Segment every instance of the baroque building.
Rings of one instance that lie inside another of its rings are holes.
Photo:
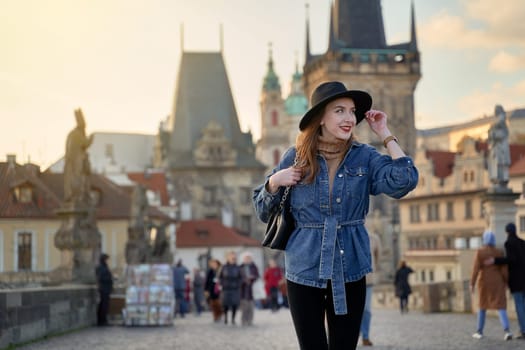
[[[490,116],[458,124],[437,128],[418,131],[418,147],[414,161],[420,173],[420,180],[415,190],[406,197],[400,200],[401,228],[400,249],[401,255],[414,270],[414,283],[426,283],[469,280],[474,252],[481,244],[481,235],[488,226],[486,214],[483,206],[490,183],[487,165],[488,149],[487,139],[490,126],[495,122],[497,116]],[[510,148],[511,159],[509,188],[520,197],[516,199],[516,222],[519,234],[523,237],[525,233],[525,212],[523,192],[525,185],[525,144],[523,140],[525,110],[520,109],[509,112]],[[505,237],[504,232],[497,232],[497,245],[502,247]]]

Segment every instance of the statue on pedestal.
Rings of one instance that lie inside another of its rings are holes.
[[[496,122],[491,126],[488,132],[488,139],[489,151],[488,166],[489,176],[495,190],[506,189],[509,179],[509,169],[511,162],[509,140],[509,130],[508,128],[506,114],[502,106],[498,105],[495,108]]]
[[[65,282],[95,283],[95,266],[99,258],[101,245],[101,235],[97,227],[95,216],[95,207],[91,200],[90,173],[89,157],[87,151],[93,140],[93,136],[87,137],[85,133],[85,122],[81,109],[76,109],[75,114],[77,125],[68,135],[66,143],[66,148],[64,172],[64,201],[61,207],[56,211],[63,221],[54,238],[55,245],[61,252],[61,266],[53,272],[52,279]]]

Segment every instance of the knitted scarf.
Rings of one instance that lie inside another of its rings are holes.
[[[347,151],[350,145],[350,140],[339,140],[333,141],[328,139],[322,135],[319,135],[318,140],[318,152],[325,157],[325,159],[329,160],[333,159],[342,158]]]

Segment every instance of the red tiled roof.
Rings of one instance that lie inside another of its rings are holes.
[[[260,246],[260,242],[255,239],[238,234],[235,229],[224,226],[220,221],[213,219],[206,219],[202,220],[196,220],[182,221],[176,232],[176,248],[201,247],[240,246]]]
[[[169,199],[167,191],[167,184],[166,177],[164,172],[153,172],[149,173],[139,172],[132,172],[127,174],[129,179],[144,186],[148,189],[160,194],[161,204],[163,206],[169,205]]]
[[[38,176],[33,173],[28,166],[23,166],[16,164],[0,163],[0,217],[27,217],[42,218],[51,216],[55,216],[54,210],[58,208],[60,201],[58,196],[45,185]],[[32,201],[25,203],[17,201],[14,192],[15,187],[27,184],[32,188]]]
[[[456,152],[426,150],[426,158],[433,161],[434,167],[434,175],[439,178],[444,178],[452,174]],[[519,165],[525,156],[525,145],[519,144],[510,144],[511,165],[509,171],[510,175],[516,175],[525,174],[525,163]],[[485,142],[476,142],[476,150],[485,154],[488,152],[488,144]],[[522,173],[516,173],[520,171]]]
[[[60,207],[64,195],[63,174],[46,172],[41,173],[29,170],[27,165],[0,163],[0,218],[57,218],[56,210]],[[115,219],[128,218],[130,211],[130,196],[120,187],[101,175],[93,174],[90,177],[92,188],[98,189],[101,194],[101,201],[96,210],[96,216],[100,219]],[[33,201],[26,203],[20,203],[15,199],[13,189],[17,186],[28,183],[33,189]]]
[[[436,151],[426,150],[426,158],[432,160],[434,167],[434,176],[440,178],[444,178],[452,174],[453,167],[454,165],[454,161],[456,153],[455,152],[441,151]]]

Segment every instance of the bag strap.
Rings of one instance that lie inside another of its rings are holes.
[[[284,207],[284,204],[288,196],[290,190],[292,186],[288,185],[290,186],[286,186],[278,208],[278,212],[282,211]],[[298,163],[298,158],[297,154],[296,154],[293,165],[291,166],[296,166]]]

